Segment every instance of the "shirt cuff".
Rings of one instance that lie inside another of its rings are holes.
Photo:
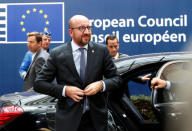
[[[102,79],[103,87],[101,91],[102,92],[103,92],[107,89],[106,88],[104,81]]]
[[[166,81],[167,83],[166,87],[165,88],[166,90],[170,90],[171,86],[171,85],[170,81]]]
[[[65,90],[66,90],[66,86],[65,85],[62,92],[62,96],[65,97],[66,97]]]

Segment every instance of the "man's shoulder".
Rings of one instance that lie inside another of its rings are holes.
[[[49,55],[50,54],[46,51],[42,49],[41,49],[39,54],[38,57],[43,57],[41,58],[47,59]]]
[[[130,56],[129,55],[121,53],[119,53],[119,58],[126,57]]]
[[[25,56],[32,56],[34,54],[30,51],[27,51],[25,54]]]
[[[70,44],[70,42],[66,43],[65,43],[52,49],[51,52],[59,52],[64,49],[67,49],[68,44]]]
[[[106,45],[101,43],[97,43],[92,41],[89,42],[90,47],[102,48],[106,48]]]
[[[43,50],[42,53],[44,56],[49,56],[49,53],[48,52]]]

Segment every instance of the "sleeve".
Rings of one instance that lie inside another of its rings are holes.
[[[29,51],[27,52],[26,53],[23,60],[19,69],[19,73],[22,79],[23,78],[24,78],[27,71],[32,61],[32,52]]]
[[[55,82],[51,82],[55,79],[56,69],[56,64],[55,60],[56,58],[54,53],[51,53],[48,59],[45,63],[41,70],[38,74],[35,81],[34,86],[33,86],[35,91],[40,93],[45,94],[58,98],[63,98],[62,94],[64,85],[61,85]]]
[[[108,91],[113,90],[119,88],[122,84],[123,83],[122,78],[121,79],[119,72],[118,74],[117,69],[107,48],[104,48],[104,60],[103,58],[104,62],[103,61],[104,65],[104,77],[107,78],[103,80],[105,84],[105,90]]]
[[[171,86],[171,82],[170,81],[166,81],[167,83],[166,87],[165,88],[166,90],[170,90]]]

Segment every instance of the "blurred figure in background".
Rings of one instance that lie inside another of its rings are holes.
[[[41,50],[42,42],[42,34],[37,32],[32,32],[28,34],[28,47],[30,52],[31,50],[32,54],[32,61],[28,69],[24,79],[24,91],[31,89],[33,86],[34,81],[37,75],[41,70],[42,67],[47,59],[49,55],[47,52],[42,49]]]
[[[45,51],[49,52],[49,48],[51,40],[51,33],[49,32],[44,32],[42,36],[42,47]]]
[[[19,69],[19,73],[22,79],[24,80],[25,77],[28,69],[32,61],[32,54],[33,54],[30,50],[28,51],[27,51],[24,57]],[[47,51],[48,52],[49,52],[49,48],[51,40],[51,33],[49,32],[46,32],[42,33],[42,45],[41,45],[43,49]]]

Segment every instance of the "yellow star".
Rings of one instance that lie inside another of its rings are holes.
[[[45,27],[44,30],[45,31],[49,30]]]
[[[26,30],[23,26],[22,31],[23,32],[27,31]]]
[[[49,17],[48,16],[46,13],[44,16],[45,19]]]
[[[24,25],[24,22],[22,21],[21,20],[20,25]]]
[[[30,14],[30,10],[27,10],[26,13],[29,14]]]
[[[49,21],[48,20],[44,23],[47,25],[49,25]]]
[[[28,36],[29,34],[29,32],[25,34]]]
[[[43,12],[43,10],[40,10],[39,13],[42,14]]]
[[[25,19],[27,17],[24,15],[22,15],[22,19]]]
[[[34,7],[33,12],[36,12],[38,10],[35,8]]]

